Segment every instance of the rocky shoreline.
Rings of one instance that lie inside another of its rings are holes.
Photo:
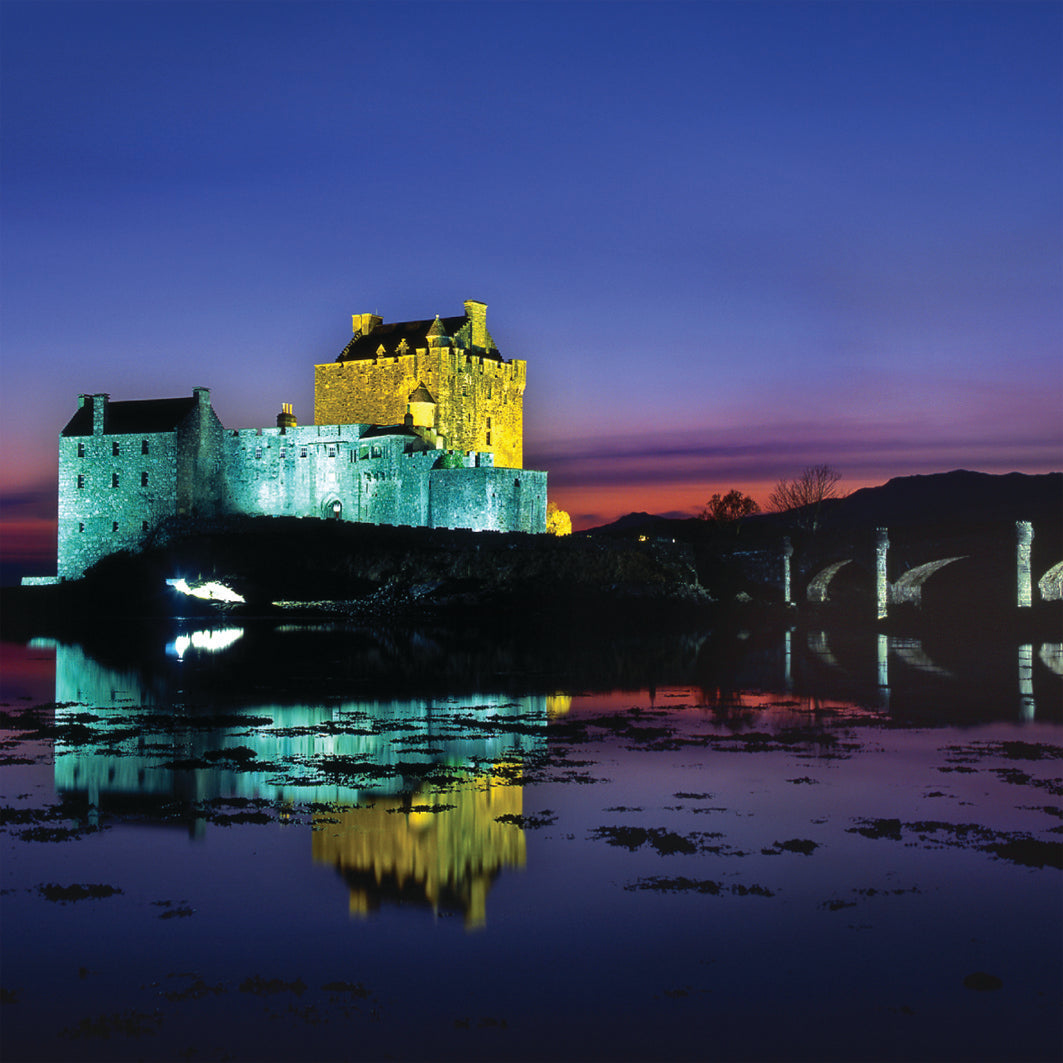
[[[52,586],[4,588],[2,628],[65,629],[104,617],[212,616],[331,619],[358,622],[568,625],[592,623],[604,627],[684,622],[706,615],[718,602],[698,581],[693,554],[688,545],[660,539],[633,543],[597,539],[369,526],[287,519],[240,520],[176,535],[142,553],[111,555],[80,579]],[[166,581],[181,576],[191,587],[214,581],[239,595],[241,602],[202,600],[177,593]]]

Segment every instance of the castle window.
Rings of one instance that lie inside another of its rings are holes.
[[[112,525],[112,532],[117,532],[118,530],[118,522],[113,520]]]
[[[119,488],[119,474],[116,472],[112,474],[112,488]]]
[[[308,455],[308,450],[305,446],[301,448],[300,457],[305,459]]]
[[[115,440],[112,444],[112,456],[116,457],[120,455],[120,444]]]
[[[262,456],[262,447],[255,447],[255,459],[260,460]]]
[[[77,458],[85,458],[85,446],[83,442],[79,442],[77,445]]]
[[[84,475],[77,475],[77,487],[79,490],[84,489],[85,485],[85,479]]]
[[[84,523],[80,522],[79,521],[78,528],[78,532],[83,534],[85,526]]]
[[[144,487],[148,486],[148,472],[144,471],[141,474],[141,486]]]
[[[332,445],[328,445],[328,457],[332,458],[336,458],[336,446]]]
[[[141,446],[141,455],[149,455],[149,443],[147,439],[143,439]]]

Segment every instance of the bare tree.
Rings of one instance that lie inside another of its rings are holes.
[[[819,524],[821,505],[826,500],[840,497],[837,487],[842,474],[828,464],[807,466],[796,478],[779,480],[769,497],[770,510],[776,512],[793,512],[795,523],[808,530],[815,531]]]
[[[722,526],[733,523],[737,534],[740,519],[759,512],[759,507],[755,500],[733,488],[726,495],[714,494],[699,515],[699,519],[712,522]]]

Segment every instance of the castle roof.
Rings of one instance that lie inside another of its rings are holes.
[[[173,431],[197,406],[197,398],[193,397],[105,402],[103,434],[147,434]],[[84,405],[80,407],[61,432],[63,437],[80,436],[91,436],[93,432],[93,413],[91,401],[87,399]]]
[[[440,336],[448,336],[446,328],[437,314],[426,335],[430,338]]]
[[[435,405],[436,401],[422,382],[419,382],[418,386],[410,395],[408,399],[408,403],[431,403]]]
[[[440,322],[447,336],[451,337],[453,346],[463,349],[471,348],[471,321],[465,315],[394,323],[382,323],[367,333],[357,333],[346,345],[335,361],[341,362],[377,358],[382,345],[386,356],[392,356],[398,353],[397,349],[404,339],[410,349],[422,349],[430,347],[429,334],[436,322]],[[478,353],[495,359],[503,360],[496,347]],[[438,335],[438,327],[433,335]]]
[[[360,438],[364,439],[369,438],[392,436],[408,436],[420,439],[420,434],[410,427],[403,424],[396,425],[372,425],[363,432]]]

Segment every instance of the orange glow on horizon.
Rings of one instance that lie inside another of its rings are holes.
[[[685,514],[690,517],[697,516],[713,494],[736,489],[752,497],[764,512],[767,508],[767,500],[777,481],[773,480],[742,483],[707,483],[703,486],[663,481],[658,484],[629,488],[613,485],[598,487],[591,485],[560,488],[550,488],[551,496],[572,515],[573,530],[580,531],[610,523],[629,513],[645,512],[652,515]],[[844,477],[838,487],[845,495],[866,487],[879,486],[883,480],[850,480]]]

